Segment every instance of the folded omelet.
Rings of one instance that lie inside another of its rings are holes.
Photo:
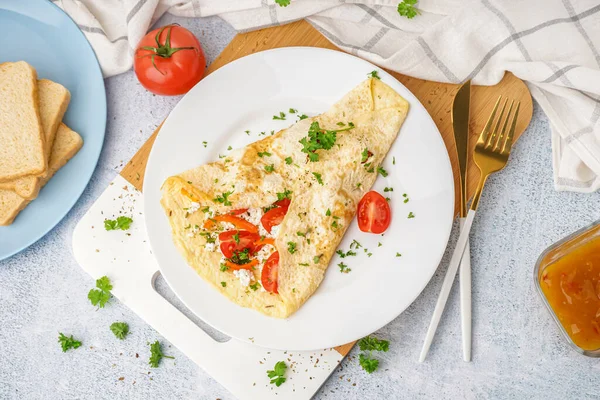
[[[240,149],[233,150],[227,157],[168,178],[163,185],[161,202],[171,224],[173,240],[188,264],[217,290],[239,305],[251,308],[272,317],[285,318],[298,310],[320,285],[331,258],[355,215],[357,204],[374,183],[380,166],[397,135],[409,109],[408,102],[380,80],[371,78],[361,83],[326,112],[318,116],[301,120],[290,127]]]

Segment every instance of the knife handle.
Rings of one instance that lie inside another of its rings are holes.
[[[459,276],[460,288],[461,327],[462,333],[463,360],[467,362],[471,362],[472,330],[472,315],[471,278],[470,248],[468,240],[461,260]],[[462,229],[465,222],[465,218],[460,218],[460,228]]]

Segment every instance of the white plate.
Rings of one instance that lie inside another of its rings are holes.
[[[210,325],[228,335],[261,346],[286,350],[313,350],[341,345],[368,335],[390,322],[411,304],[430,280],[440,261],[449,237],[453,217],[454,201],[453,177],[448,155],[438,129],[418,99],[393,77],[366,61],[341,52],[307,47],[273,49],[244,57],[221,68],[201,81],[179,102],[162,127],[150,154],[144,181],[145,219],[151,246],[167,282],[189,309]],[[408,100],[411,107],[407,118],[383,165],[389,173],[387,178],[379,177],[374,188],[390,197],[393,216],[391,226],[383,236],[361,233],[354,221],[339,246],[346,251],[354,238],[373,254],[370,258],[361,248],[358,256],[342,259],[353,271],[344,275],[338,268],[339,257],[335,255],[320,287],[301,309],[286,320],[270,318],[250,309],[240,307],[217,292],[188,266],[172,242],[170,225],[160,204],[160,187],[167,177],[214,160],[227,153],[228,145],[237,148],[261,138],[260,133],[287,127],[297,120],[287,109],[294,108],[310,116],[322,113],[367,77],[371,70],[378,70],[382,80]],[[287,114],[287,121],[274,121],[272,117],[282,111]],[[384,187],[393,187],[393,192],[383,193]],[[409,202],[404,204],[403,192],[408,194]],[[407,219],[410,211],[416,217]]]

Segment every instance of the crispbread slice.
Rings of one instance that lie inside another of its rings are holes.
[[[36,70],[24,61],[0,64],[0,182],[11,180],[25,175],[45,173],[47,166],[47,161],[44,149],[44,135],[38,108],[37,77]]]
[[[50,80],[43,79],[38,81],[39,110],[41,121],[45,136],[45,152],[47,159],[49,159],[58,126],[62,119],[70,101],[70,92],[63,86]],[[31,175],[25,176],[12,181],[0,182],[0,189],[12,190],[22,197],[30,200],[36,198],[39,191],[41,178],[48,173],[48,169],[45,173],[39,176]]]
[[[62,122],[57,129],[48,167],[48,172],[44,177],[40,178],[42,186],[46,184],[54,174],[72,158],[79,150],[83,146],[83,141],[80,135],[70,129]],[[20,211],[24,209],[31,201],[24,198],[9,190],[0,190],[0,226],[11,224]]]

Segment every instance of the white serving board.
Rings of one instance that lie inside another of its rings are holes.
[[[73,248],[75,257],[80,266],[95,279],[107,275],[113,283],[113,295],[137,314],[163,336],[239,399],[308,399],[313,396],[341,361],[343,357],[333,349],[289,353],[255,346],[233,339],[223,342],[216,341],[172,305],[155,290],[154,281],[160,273],[158,265],[151,253],[147,240],[143,211],[143,195],[123,178],[118,175],[78,223],[73,234]],[[270,384],[266,372],[279,360],[285,360],[288,365],[287,382],[278,388]],[[130,216],[135,220],[128,231],[105,231],[103,221],[107,218],[112,219],[120,215]]]

